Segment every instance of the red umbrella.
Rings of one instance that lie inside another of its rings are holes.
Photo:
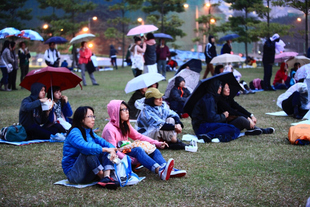
[[[64,67],[59,67],[57,68],[48,66],[44,68],[30,71],[19,85],[29,90],[31,89],[31,85],[36,82],[39,82],[43,84],[47,87],[47,89],[51,86],[58,86],[63,90],[64,90],[76,87],[79,84],[82,90],[82,87],[80,83],[82,80],[81,78],[72,72],[68,69]]]

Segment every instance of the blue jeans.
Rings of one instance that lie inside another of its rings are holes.
[[[152,153],[149,156],[141,147],[131,148],[131,152],[127,153],[126,154],[132,157],[135,157],[138,161],[138,162],[151,171],[155,173],[155,169],[161,166],[161,167],[165,166],[166,162],[159,150],[157,149]]]
[[[7,69],[6,67],[1,67],[2,75],[3,76],[1,80],[1,84],[5,84],[4,85],[8,84],[8,76],[9,78],[8,74]]]
[[[77,183],[82,184],[89,183],[95,180],[97,174],[102,170],[106,171],[107,170],[112,170],[114,169],[114,165],[107,157],[108,153],[102,153],[99,155],[88,155],[80,154],[74,164],[70,171],[67,173],[67,177],[70,183]]]
[[[158,60],[157,65],[158,73],[162,74],[166,79],[166,60]]]

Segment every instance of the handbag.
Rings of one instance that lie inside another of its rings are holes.
[[[96,69],[91,59],[90,58],[87,64],[86,63],[86,68],[89,74],[94,73],[92,72],[96,71]]]
[[[137,46],[135,46],[133,60],[133,67],[139,69],[139,70],[143,70],[143,64],[144,66],[143,57],[142,55],[138,55],[137,52]]]
[[[7,141],[12,142],[20,142],[26,140],[27,136],[27,134],[25,128],[21,125],[13,125],[11,126],[2,128],[0,132],[0,138]]]
[[[7,64],[4,60],[1,54],[2,61],[5,65],[7,69],[7,72],[10,73],[13,69],[13,65],[9,63]]]

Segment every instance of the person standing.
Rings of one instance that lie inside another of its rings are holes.
[[[29,60],[31,56],[29,51],[27,47],[26,49],[26,45],[25,42],[20,42],[19,45],[20,49],[18,51],[18,55],[20,62],[20,68],[21,72],[20,81],[21,82],[28,73],[29,71]]]
[[[221,54],[231,54],[232,48],[231,44],[232,40],[227,40],[227,41],[223,46],[221,52]]]
[[[156,42],[154,38],[155,38],[153,34],[152,33],[148,33],[146,36],[146,42],[145,40],[146,45],[146,49],[144,55],[145,64],[144,65],[144,72],[147,73],[157,73],[156,60]]]
[[[55,44],[54,42],[50,42],[49,45],[49,49],[46,50],[44,56],[45,61],[48,66],[55,67],[59,67],[60,55],[59,50],[58,52],[56,48],[55,50]]]
[[[157,56],[158,60],[157,63],[157,67],[158,73],[162,74],[166,79],[166,60],[170,55],[169,47],[166,44],[165,46],[165,41],[164,39],[160,39],[160,44],[157,46],[156,51]]]
[[[81,69],[81,73],[83,84],[83,86],[87,86],[86,81],[85,75],[86,65],[90,60],[91,62],[92,51],[86,46],[86,42],[84,41],[82,42],[81,43],[81,47],[79,51],[80,56],[79,57],[79,62]],[[93,85],[99,85],[96,81],[95,77],[94,76],[93,72],[89,72],[89,75]]]
[[[10,52],[11,52],[10,54],[12,59],[14,59],[14,63],[12,64],[13,68],[13,70],[9,73],[9,77],[8,88],[12,90],[17,90],[16,85],[16,81],[18,66],[18,57],[15,52],[15,48],[16,44],[14,41],[11,41],[10,44]]]
[[[14,60],[11,56],[10,46],[10,42],[11,41],[7,40],[3,43],[2,52],[1,50],[0,66],[2,73],[3,76],[0,83],[0,90],[5,91],[12,91],[8,88],[9,78],[9,73],[6,65],[10,64],[12,65],[14,64]],[[2,85],[4,85],[4,89],[2,89]]]
[[[116,71],[118,69],[117,64],[117,55],[116,55],[118,52],[114,47],[113,45],[110,45],[110,53],[111,63],[114,68],[115,66]]]
[[[134,41],[135,43],[130,49],[132,56],[131,55],[132,65],[132,70],[134,74],[135,78],[136,77],[142,74],[144,63],[143,53],[144,53],[146,49],[146,44],[144,40],[142,48],[140,47],[141,43],[141,38],[137,36],[134,36]]]
[[[278,34],[274,34],[273,36],[267,39],[263,47],[263,58],[262,60],[264,68],[264,90],[267,91],[275,91],[275,90],[271,85],[270,83],[272,74],[272,66],[274,62],[275,56],[275,44],[280,41],[280,37]]]
[[[216,47],[214,43],[215,43],[215,39],[214,36],[210,35],[209,38],[209,42],[206,46],[205,49],[206,65],[207,63],[205,74],[204,72],[203,79],[205,79],[207,77],[209,72],[211,72],[212,77],[214,74],[214,70],[213,65],[214,64],[210,63],[213,58],[217,56]]]

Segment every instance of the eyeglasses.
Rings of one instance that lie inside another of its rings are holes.
[[[88,116],[85,117],[87,118],[96,119],[96,116],[92,115]]]
[[[120,111],[125,112],[129,112],[129,109],[127,108],[122,108],[124,109],[120,109]]]

